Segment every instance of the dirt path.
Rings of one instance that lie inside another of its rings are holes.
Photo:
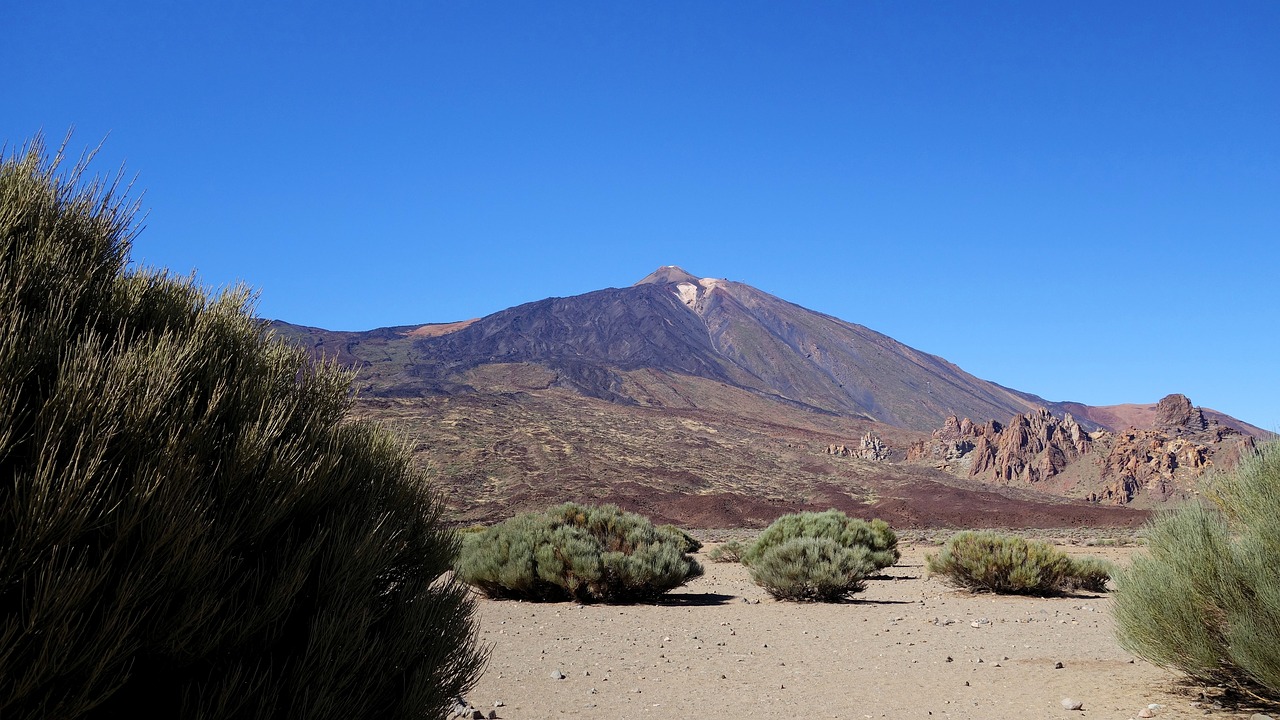
[[[872,581],[855,602],[835,605],[775,602],[738,565],[705,563],[708,573],[656,605],[622,606],[480,601],[482,640],[493,645],[492,659],[479,685],[467,698],[478,710],[512,720],[567,717],[618,718],[1134,718],[1150,704],[1159,704],[1155,717],[1204,717],[1190,696],[1178,694],[1174,676],[1126,653],[1114,640],[1106,595],[1046,599],[966,594],[923,576],[924,547],[905,547],[902,562],[886,572],[891,579]],[[1094,553],[1124,562],[1130,550],[1108,549]],[[1067,711],[1060,702],[1066,697],[1084,702],[1082,711]],[[1214,710],[1216,718],[1249,716]]]

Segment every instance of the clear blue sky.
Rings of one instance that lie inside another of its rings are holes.
[[[0,140],[17,145],[41,129],[55,146],[71,125],[77,151],[108,137],[98,168],[136,172],[149,216],[134,259],[198,275],[212,287],[241,280],[261,290],[260,315],[334,330],[468,319],[527,301],[631,284],[662,264],[745,282],[804,306],[866,325],[991,380],[1052,399],[1102,404],[1152,402],[1172,391],[1269,429],[1280,429],[1280,331],[1280,2],[578,2],[45,2],[7,6],[1,48]]]

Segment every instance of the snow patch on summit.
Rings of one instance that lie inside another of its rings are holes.
[[[697,300],[698,292],[698,287],[691,283],[683,282],[676,285],[677,295],[686,306],[692,307]]]

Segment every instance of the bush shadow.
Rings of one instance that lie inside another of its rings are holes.
[[[735,596],[718,593],[680,593],[663,595],[651,603],[659,606],[692,607],[717,606],[726,604],[735,599]]]

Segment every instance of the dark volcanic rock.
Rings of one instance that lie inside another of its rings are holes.
[[[1156,429],[1174,433],[1197,432],[1207,429],[1209,424],[1200,408],[1193,406],[1189,398],[1181,394],[1171,394],[1162,399],[1157,403],[1155,425]]]

